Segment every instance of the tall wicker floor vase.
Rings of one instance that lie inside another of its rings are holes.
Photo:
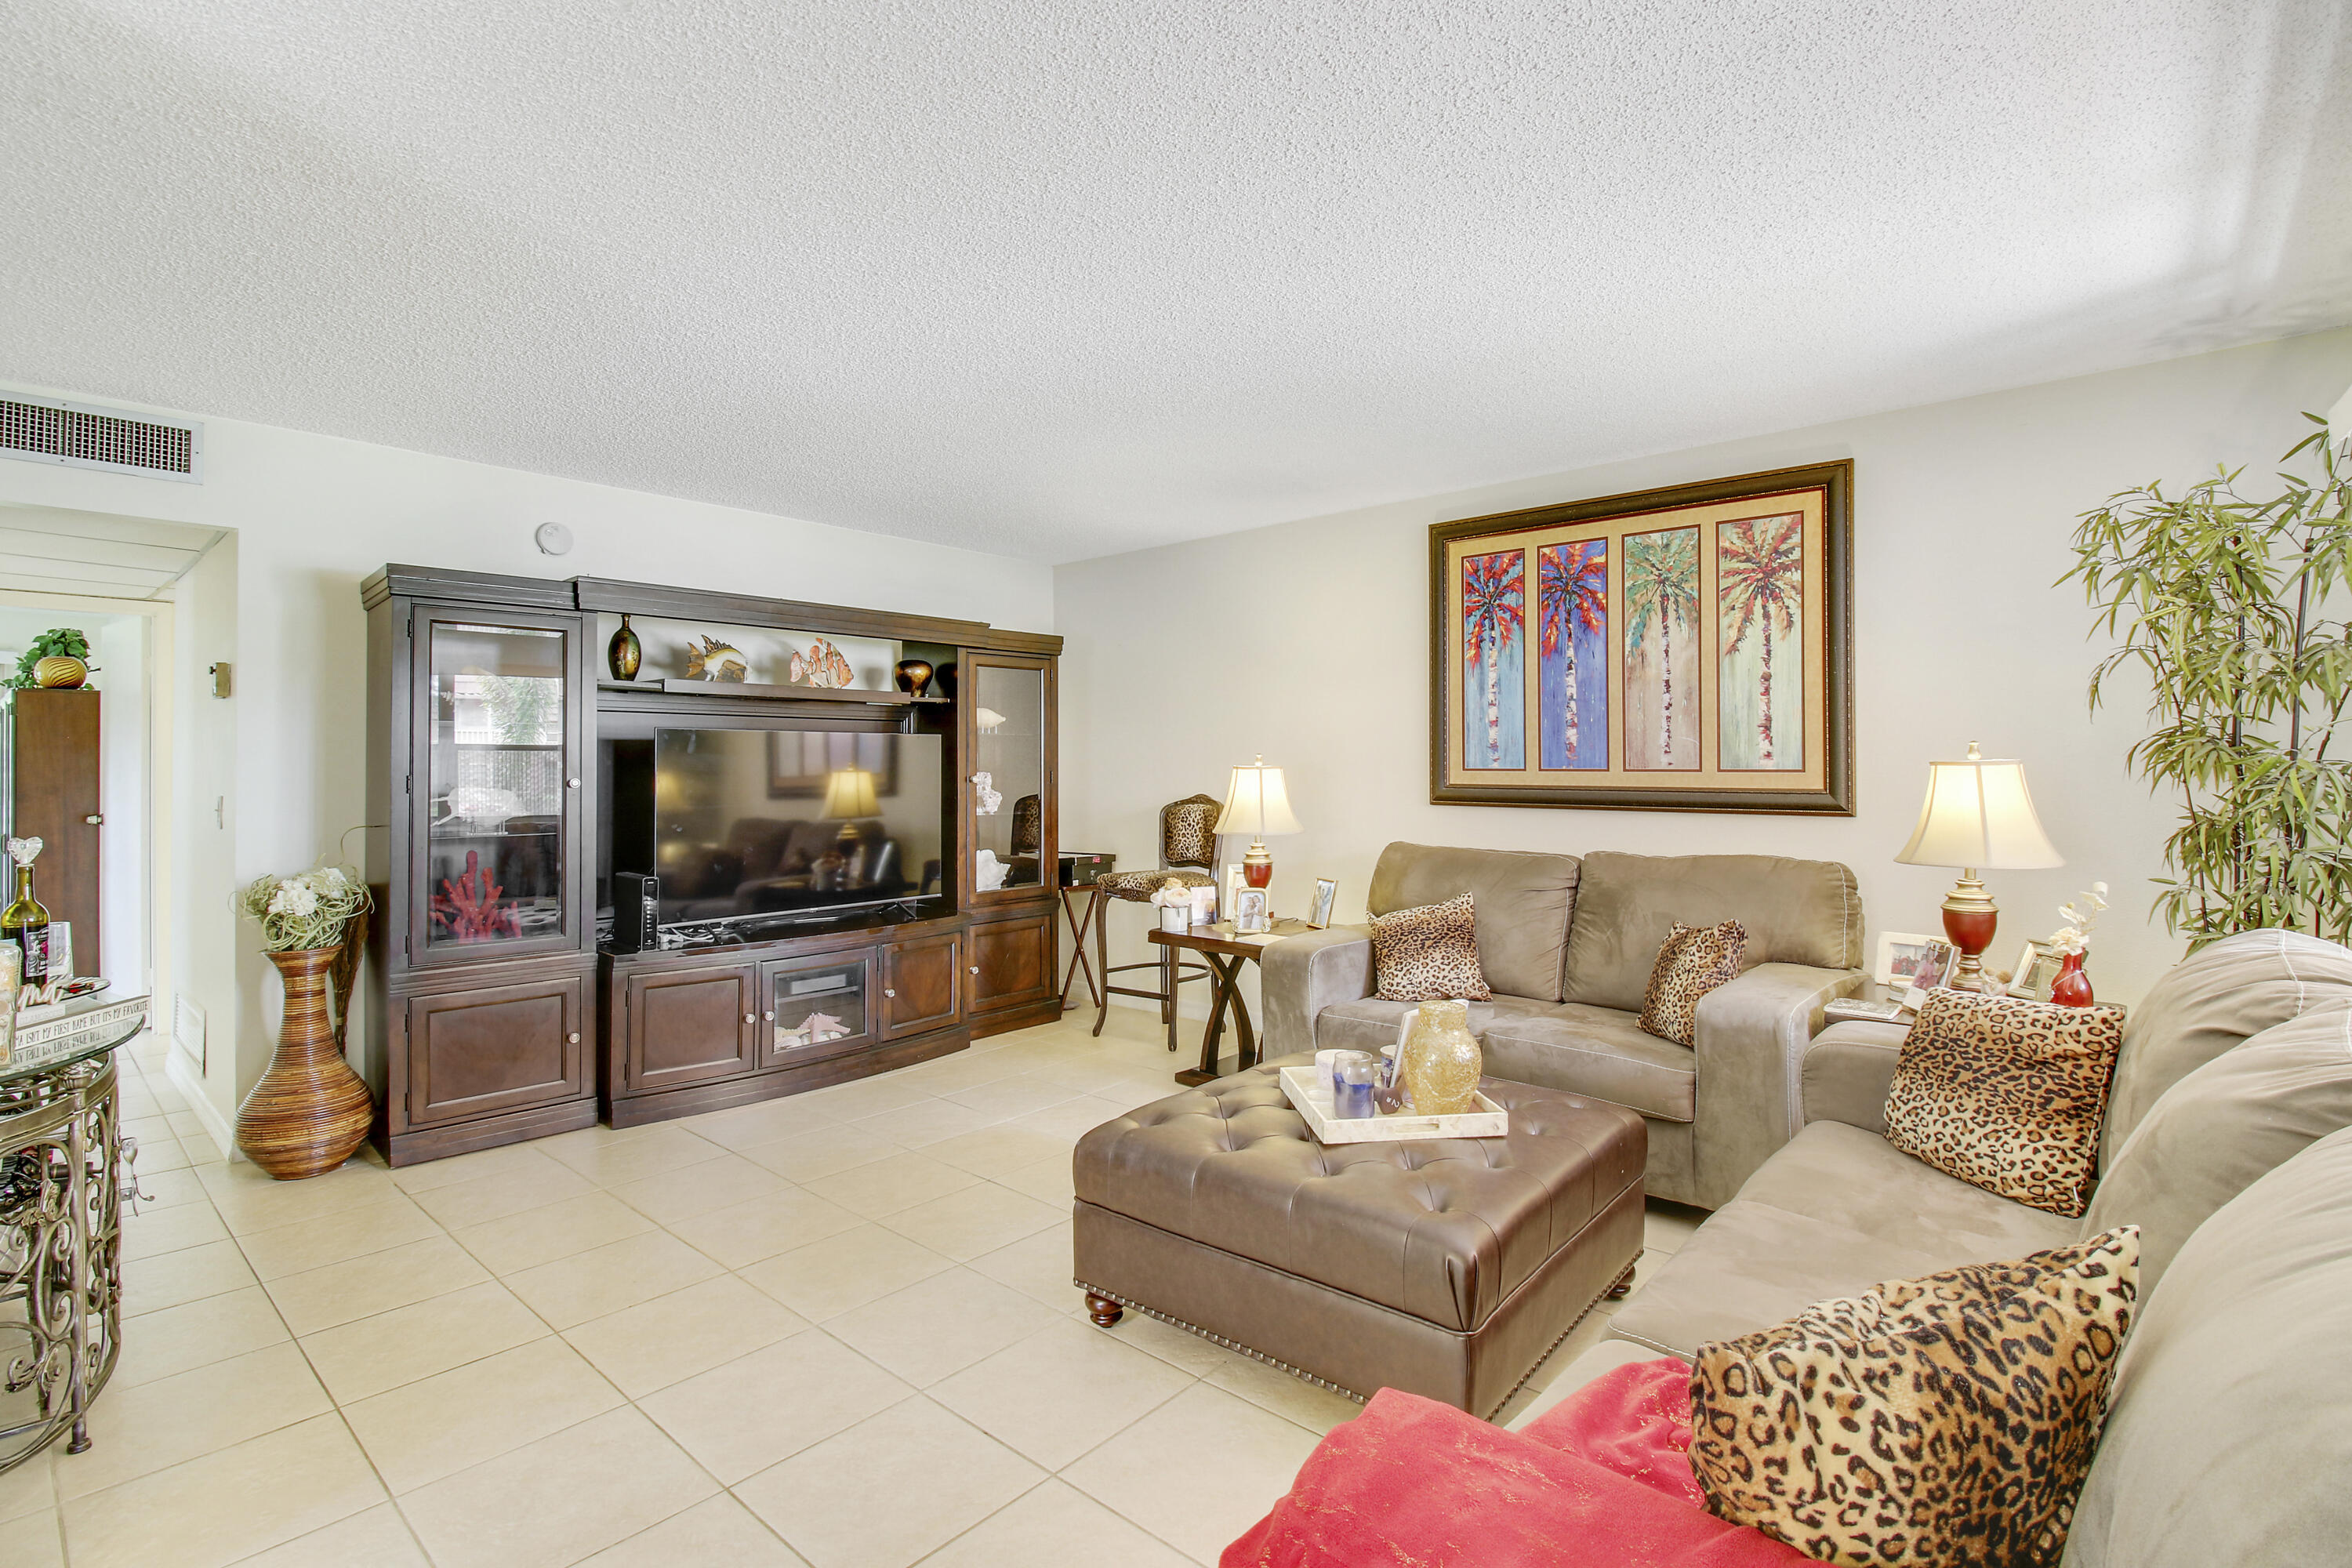
[[[278,1180],[304,1179],[331,1171],[345,1162],[367,1137],[373,1116],[373,1100],[363,1081],[344,1060],[331,1025],[328,1009],[328,980],[340,947],[266,952],[279,972],[286,994],[279,1038],[268,1068],[239,1107],[236,1127],[237,1146],[263,1171]]]

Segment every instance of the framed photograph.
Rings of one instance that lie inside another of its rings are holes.
[[[1436,803],[1853,816],[1851,461],[1841,461],[1435,524],[1430,529],[1432,609],[1432,796]]]
[[[2042,941],[2026,941],[2013,966],[2006,991],[2009,995],[2044,1002],[2050,1001],[2053,984],[2060,970],[2063,956],[2053,950],[2046,939]]]
[[[1315,890],[1307,916],[1307,923],[1317,929],[1324,929],[1329,926],[1336,900],[1337,880],[1329,879],[1318,879],[1315,883]]]
[[[1924,992],[1947,983],[1957,963],[1959,950],[1945,939],[1927,935],[1887,931],[1880,934],[1873,976],[1878,984],[1895,989]]]
[[[1244,886],[1235,895],[1233,910],[1233,927],[1236,935],[1264,932],[1273,929],[1269,895],[1266,889]]]
[[[769,732],[770,798],[823,798],[830,773],[855,767],[875,773],[877,795],[892,796],[898,793],[897,750],[891,735],[825,731],[777,731]]]

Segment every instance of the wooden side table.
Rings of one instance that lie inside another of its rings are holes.
[[[1237,984],[1244,963],[1258,962],[1265,947],[1285,937],[1318,929],[1301,920],[1277,920],[1269,932],[1236,936],[1227,926],[1197,926],[1181,933],[1154,928],[1148,940],[1160,947],[1200,954],[1209,969],[1213,997],[1198,1066],[1176,1072],[1175,1080],[1190,1088],[1256,1065],[1257,1050],[1254,1029]],[[1227,1012],[1232,1014],[1238,1042],[1237,1064],[1228,1068],[1220,1066],[1219,1049]],[[1170,1050],[1178,1048],[1176,1015],[1171,1007],[1167,1018]]]

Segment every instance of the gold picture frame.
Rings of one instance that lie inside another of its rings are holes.
[[[1854,814],[1851,461],[1838,461],[1440,523],[1430,527],[1433,803],[1848,816]]]
[[[2061,968],[2063,955],[2057,952],[2047,939],[2025,941],[2012,969],[2005,994],[2011,996],[2047,1003],[2052,1000],[2052,986]]]

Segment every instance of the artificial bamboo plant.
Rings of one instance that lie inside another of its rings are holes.
[[[2095,627],[2122,640],[2094,669],[2088,697],[2095,710],[2114,672],[2136,665],[2150,680],[2153,731],[2132,745],[2127,763],[2158,792],[2179,792],[2183,816],[2165,845],[2168,869],[2158,901],[2171,929],[2199,944],[2236,931],[2277,925],[2345,942],[2352,930],[2352,726],[2342,725],[2352,688],[2352,625],[2340,616],[2352,555],[2352,442],[2335,443],[2325,420],[2306,414],[2318,426],[2281,460],[2308,456],[2316,477],[2283,472],[2281,494],[2251,501],[2236,489],[2242,470],[2222,470],[2173,498],[2156,484],[2119,493],[2084,517],[2073,541],[2077,563],[2060,582],[2080,578],[2095,613]]]

